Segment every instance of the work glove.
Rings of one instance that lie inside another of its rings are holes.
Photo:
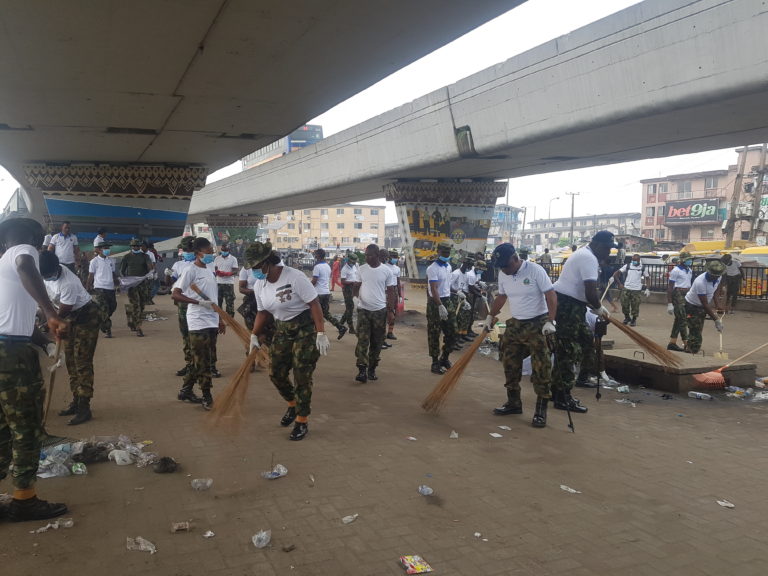
[[[254,349],[260,349],[261,345],[259,341],[258,336],[254,334],[251,334],[250,339],[249,355]]]
[[[718,319],[719,320],[715,320],[715,327],[718,332],[723,332],[723,325],[722,321]]]
[[[463,299],[462,305],[463,309],[468,311],[471,310],[472,307],[470,303],[465,299],[464,301]]]
[[[667,313],[670,315],[674,315],[674,306],[672,303],[668,303],[667,306]]]
[[[56,344],[52,342],[49,342],[45,347],[45,351],[48,357],[50,358],[54,358],[56,354]]]
[[[480,289],[484,291],[485,290],[487,290],[487,283],[486,283],[482,281],[478,281],[477,284]]]
[[[489,332],[493,330],[493,326],[495,325],[496,321],[496,320],[493,316],[489,314],[483,323],[483,330]]]
[[[164,274],[165,276],[170,278],[172,276],[172,272],[170,268],[167,268],[164,270]]]
[[[359,297],[355,296],[354,298],[353,296],[353,306],[356,311],[358,309],[360,305],[360,301]]]
[[[200,306],[201,306],[209,310],[213,310],[213,302],[209,300],[201,300],[197,302]]]
[[[591,308],[591,311],[598,316],[602,318],[607,319],[610,317],[610,313],[608,309],[604,306],[600,306],[600,308]]]
[[[646,298],[650,297],[650,291],[647,287],[644,291],[644,295]]]
[[[457,295],[460,301],[462,301],[466,299],[466,294],[464,291],[460,290],[458,292],[457,290]]]
[[[545,336],[556,333],[556,328],[553,322],[549,321],[547,321],[544,325],[542,329],[542,334]]]
[[[442,304],[438,308],[440,320],[444,321],[448,320],[449,314],[447,308]]]
[[[318,332],[316,339],[316,346],[318,350],[321,355],[326,356],[330,347],[330,342],[328,338],[324,332]]]

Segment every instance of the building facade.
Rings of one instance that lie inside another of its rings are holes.
[[[310,251],[320,247],[327,251],[346,250],[363,250],[367,245],[384,239],[385,227],[385,205],[363,205],[341,204],[320,208],[289,210],[274,214],[265,215],[261,229],[263,238],[268,239],[276,250],[297,250]]]
[[[487,241],[488,248],[492,250],[494,246],[504,242],[514,242],[518,235],[524,209],[505,204],[497,204],[494,209]]]
[[[384,247],[388,249],[396,249],[398,250],[402,249],[403,241],[402,229],[400,223],[392,223],[388,224],[385,224]]]
[[[754,195],[763,192],[756,189],[762,146],[736,149],[737,162],[726,169],[674,175],[642,180],[642,235],[657,242],[685,243],[712,240],[725,240],[724,227],[729,215],[730,204],[734,194],[739,168],[744,160],[744,172],[739,194],[733,240],[749,240],[752,223],[752,207]]]
[[[601,230],[608,230],[617,235],[640,235],[640,213],[632,212],[630,213],[623,213],[577,216],[573,220],[573,228],[574,244],[581,245],[588,242],[595,233]],[[537,251],[547,248],[551,249],[561,246],[570,245],[571,224],[572,220],[568,218],[545,219],[536,220],[527,225],[522,235],[523,239],[522,244]]]

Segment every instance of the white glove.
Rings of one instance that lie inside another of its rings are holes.
[[[201,300],[197,302],[200,306],[201,306],[209,310],[213,310],[213,302],[209,300]]]
[[[458,292],[457,290],[457,295],[460,301],[462,301],[466,299],[466,294],[464,291],[460,290]]]
[[[544,325],[542,329],[542,334],[545,336],[556,333],[556,329],[555,325],[551,321],[547,321]]]
[[[318,332],[316,339],[316,346],[321,355],[326,356],[330,347],[330,342],[328,338],[324,332]]]
[[[152,270],[151,273],[151,279],[157,279],[157,274],[156,270]]]
[[[353,296],[353,303],[354,309],[358,309],[360,304],[360,300],[359,297],[355,296],[354,298]]]
[[[715,320],[715,327],[718,332],[723,332],[723,326],[722,321],[718,319],[719,320]]]
[[[644,296],[647,298],[650,297],[650,291],[647,287],[644,292]]]
[[[449,314],[447,308],[442,304],[438,308],[440,320],[444,321],[448,320]]]
[[[463,309],[468,311],[469,310],[473,309],[472,308],[471,304],[466,300],[463,300],[462,305]]]
[[[259,341],[258,336],[254,334],[251,334],[250,339],[249,355],[254,349],[260,349],[261,345]]]
[[[172,276],[172,272],[170,268],[166,268],[164,271],[164,275],[167,277],[171,277]]]
[[[493,316],[489,314],[486,318],[483,324],[483,330],[489,332],[492,330],[496,322]]]
[[[674,315],[674,306],[672,303],[668,303],[667,306],[667,313],[670,315]]]
[[[487,285],[486,283],[482,281],[478,281],[477,283],[478,287],[482,290],[486,290],[487,289]]]
[[[56,353],[56,344],[52,342],[49,342],[45,347],[46,354],[47,354],[49,358],[54,358]]]
[[[604,306],[599,307],[601,308],[591,308],[591,311],[598,316],[602,318],[606,319],[610,317],[610,313],[608,309]]]

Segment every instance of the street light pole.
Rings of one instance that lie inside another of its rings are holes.
[[[524,239],[525,227],[527,212],[527,208],[525,205],[523,208],[523,217],[521,233],[520,240],[520,246],[518,247],[522,248],[524,244]]]
[[[574,243],[574,216],[575,196],[580,195],[580,193],[576,192],[566,192],[565,194],[571,196],[572,200],[571,212],[570,233],[570,244],[573,245]]]
[[[549,220],[551,220],[551,207],[552,201],[560,199],[559,197],[554,197],[549,200],[548,219]]]

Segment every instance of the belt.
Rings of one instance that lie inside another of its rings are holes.
[[[512,317],[511,319],[521,323],[532,323],[542,321],[540,320],[545,319],[549,316],[547,314],[543,314],[532,318],[526,319],[523,320]]]
[[[31,342],[31,337],[27,336],[9,335],[0,335],[0,343],[26,343]]]
[[[289,320],[283,321],[279,320],[275,320],[275,325],[279,326],[283,324],[288,324],[299,323],[303,325],[306,324],[312,323],[311,311],[307,309],[302,312]]]

